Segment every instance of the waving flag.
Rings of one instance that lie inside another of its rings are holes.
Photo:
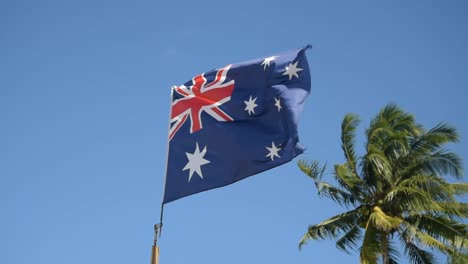
[[[297,131],[299,116],[302,111],[304,102],[310,91],[310,73],[305,51],[308,47],[301,49],[284,52],[276,55],[227,66],[198,75],[183,85],[172,88],[172,101],[170,117],[169,150],[163,204],[196,193],[230,184],[245,178],[288,162],[303,152],[304,148],[300,145]]]

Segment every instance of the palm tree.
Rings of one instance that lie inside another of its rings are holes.
[[[453,260],[466,258],[468,239],[467,225],[462,220],[468,217],[468,205],[458,201],[457,196],[468,193],[468,183],[449,183],[442,176],[449,175],[461,180],[463,173],[461,157],[443,148],[445,144],[457,142],[459,137],[455,128],[442,123],[429,130],[416,123],[413,116],[394,105],[387,105],[374,117],[365,133],[367,139],[364,156],[357,156],[355,149],[355,132],[359,122],[358,116],[351,114],[346,115],[342,122],[341,142],[346,162],[334,166],[333,174],[337,187],[322,180],[326,167],[321,165],[316,161],[309,162],[302,160],[298,163],[300,169],[313,180],[320,195],[330,198],[340,205],[345,207],[349,210],[310,227],[299,243],[300,248],[308,241],[329,238],[336,239],[337,248],[348,253],[359,246],[360,263],[397,263],[399,254],[394,242],[400,241],[405,254],[412,263],[435,263],[434,250],[444,253],[448,258]]]

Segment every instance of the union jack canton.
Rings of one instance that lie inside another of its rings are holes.
[[[304,102],[310,91],[310,72],[305,52],[310,46],[304,48],[284,52],[276,55],[230,65],[198,75],[184,85],[172,87],[172,100],[170,116],[169,149],[163,203],[167,203],[192,194],[224,186],[288,162],[305,150],[299,142],[298,133],[298,120],[304,106]]]

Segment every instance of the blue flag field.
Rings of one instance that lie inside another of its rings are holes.
[[[241,63],[233,64],[198,75],[183,85],[173,87],[170,117],[169,147],[163,204],[167,203],[192,194],[227,185],[288,162],[304,151],[304,147],[299,143],[298,130],[299,117],[303,109],[304,102],[310,91],[310,72],[305,52],[310,46],[301,49],[293,50]]]

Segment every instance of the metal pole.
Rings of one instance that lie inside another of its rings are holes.
[[[163,200],[161,206],[160,218],[160,222],[159,224],[155,224],[154,229],[154,242],[152,247],[151,264],[159,264],[159,248],[157,245],[157,239],[161,236],[163,223],[164,201],[164,196],[165,188],[167,173],[167,165],[169,157],[169,140],[167,143],[166,168],[166,173],[164,179]],[[173,86],[171,89],[170,100],[170,105],[172,104],[173,94],[173,92],[176,87],[177,86]],[[170,133],[170,127],[171,113],[169,112],[168,132]]]
[[[150,264],[159,264],[159,248],[157,245],[157,240],[159,235],[160,237],[160,232],[162,225],[162,223],[158,224],[155,224],[154,229],[154,243],[152,247],[152,251],[151,260]]]

